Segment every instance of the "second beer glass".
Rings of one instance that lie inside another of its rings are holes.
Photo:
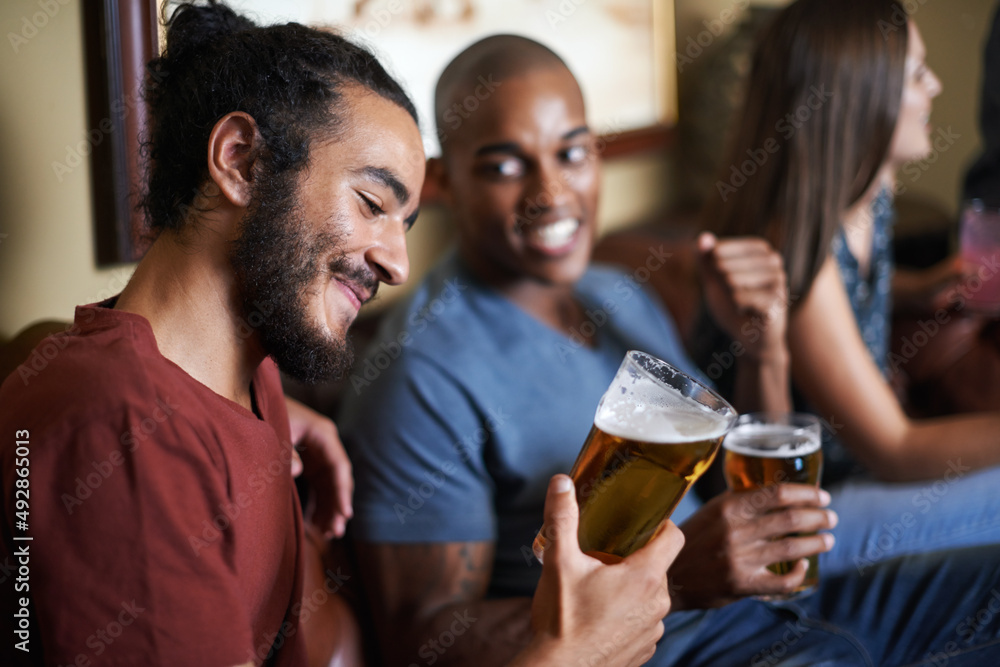
[[[767,493],[766,487],[786,483],[804,484],[818,486],[822,470],[821,434],[819,421],[815,416],[801,413],[784,414],[750,413],[740,416],[734,428],[725,438],[724,472],[727,484],[733,491],[761,489],[760,493]],[[811,589],[819,583],[818,556],[814,555],[808,558],[809,563],[805,579],[795,593]],[[784,574],[794,569],[795,561],[773,563],[767,568],[778,574]]]
[[[629,351],[598,406],[593,427],[571,471],[580,510],[579,540],[581,549],[605,560],[624,558],[646,544],[664,524],[689,488],[711,464],[726,433],[735,421],[736,413],[728,403],[708,388],[665,362],[643,352]],[[540,532],[533,543],[533,553],[541,561],[546,542],[545,536]]]

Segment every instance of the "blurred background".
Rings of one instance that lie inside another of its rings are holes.
[[[523,32],[559,50],[584,83],[593,126],[608,139],[600,216],[602,232],[643,225],[685,233],[701,198],[717,195],[714,182],[730,116],[738,111],[754,30],[782,0],[520,0],[518,11],[531,13]],[[3,0],[0,9],[0,195],[0,343],[38,319],[72,320],[74,305],[105,299],[121,291],[135,266],[129,263],[98,265],[95,248],[94,175],[87,146],[103,135],[98,122],[88,117],[84,25],[91,3],[79,0]],[[944,92],[935,100],[932,121],[943,139],[929,158],[903,168],[897,237],[932,237],[946,244],[958,217],[962,174],[980,150],[977,123],[984,46],[996,0],[904,0],[926,41],[929,63],[943,82]],[[393,51],[420,48],[406,38],[429,28],[446,37],[434,42],[449,47],[424,56],[444,62],[483,32],[510,31],[495,19],[501,0],[303,0],[297,3],[250,0],[232,3],[266,20],[286,18],[310,22],[314,16],[345,17],[342,25],[376,48],[397,74],[405,67],[392,61]],[[450,242],[450,222],[437,205],[426,206],[409,238],[412,285]],[[430,101],[429,83],[440,72],[423,65],[424,82],[407,82],[420,107]],[[625,49],[614,46],[626,29],[644,37]],[[406,287],[386,292],[373,307],[384,307]],[[391,15],[404,19],[375,30],[379,17]],[[436,150],[431,130],[424,127],[428,152]],[[605,83],[590,83],[591,73],[603,75]],[[620,86],[610,95],[604,86]]]

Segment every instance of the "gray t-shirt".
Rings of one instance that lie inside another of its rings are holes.
[[[544,500],[549,477],[570,469],[592,425],[597,404],[629,349],[642,349],[702,378],[683,352],[673,321],[636,279],[617,268],[592,266],[576,286],[577,296],[585,306],[597,337],[594,349],[583,345],[581,337],[557,333],[472,277],[453,253],[434,269],[407,301],[390,312],[375,340],[350,377],[338,425],[354,465],[356,484],[352,527],[358,540],[387,543],[497,541],[490,596],[532,595],[541,569],[529,550],[542,521]],[[698,507],[698,502],[690,493],[672,517],[678,524]]]

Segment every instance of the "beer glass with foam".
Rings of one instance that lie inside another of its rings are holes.
[[[729,488],[735,491],[759,490],[762,495],[768,493],[768,488],[781,483],[794,483],[818,486],[822,470],[821,434],[819,420],[812,415],[798,413],[784,414],[750,413],[739,416],[735,426],[725,438],[724,474]],[[792,595],[814,588],[819,583],[818,556],[814,555],[808,558],[809,564],[805,579]],[[778,574],[785,574],[795,567],[795,561],[773,563],[767,568]]]
[[[701,383],[668,364],[646,353],[629,351],[610,386],[599,402],[593,426],[570,473],[575,483],[580,512],[579,539],[582,550],[610,562],[626,557],[647,543],[667,521],[685,493],[710,465],[719,449],[721,441],[736,419],[736,412],[727,402]],[[533,543],[533,553],[541,562],[547,538],[541,530]]]

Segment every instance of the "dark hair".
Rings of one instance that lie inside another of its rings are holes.
[[[244,111],[254,118],[263,143],[257,160],[265,174],[280,175],[299,170],[307,164],[311,140],[321,131],[336,132],[339,120],[337,107],[343,83],[357,83],[404,108],[417,122],[417,115],[410,98],[370,52],[338,35],[293,23],[261,27],[214,0],[208,0],[207,4],[183,3],[167,18],[167,4],[163,8],[163,21],[167,29],[166,51],[148,64],[145,94],[150,110],[150,133],[143,147],[149,162],[148,184],[141,203],[153,230],[179,229],[200,185],[207,179],[206,146],[215,123],[229,112]]]
[[[757,235],[766,237],[784,257],[791,295],[804,297],[827,256],[844,212],[869,189],[888,154],[902,99],[908,27],[906,13],[896,0],[799,0],[781,11],[758,38],[746,98],[717,185],[720,197],[710,197],[703,211],[704,225],[722,235]],[[795,114],[806,108],[809,118],[796,127]],[[742,169],[749,159],[753,166]]]

